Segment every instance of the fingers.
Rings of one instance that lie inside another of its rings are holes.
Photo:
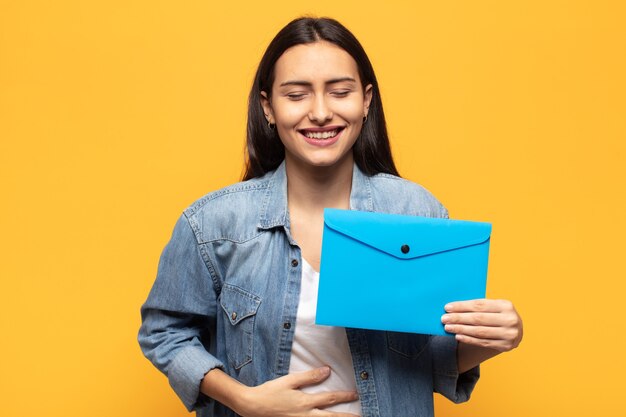
[[[457,341],[463,343],[491,349],[495,350],[499,352],[506,352],[511,350],[515,348],[519,345],[519,338],[513,339],[489,339],[477,338],[472,336],[461,334],[456,334],[455,337]]]
[[[280,378],[288,387],[293,389],[297,389],[301,387],[318,384],[327,379],[330,375],[330,368],[327,366],[318,368],[312,370],[301,372],[292,373]]]
[[[453,325],[447,324],[445,326],[445,330],[450,333],[465,335],[481,339],[503,339],[503,330],[499,327],[472,326],[462,325]]]
[[[326,392],[314,394],[310,394],[312,401],[313,407],[322,409],[328,407],[338,404],[356,401],[358,398],[358,394],[354,391],[332,391],[330,392]]]
[[[445,311],[449,313],[470,312],[491,312],[496,313],[514,309],[511,302],[507,300],[483,299],[474,299],[476,300],[459,301],[450,303],[445,306]]]
[[[338,404],[356,401],[359,397],[356,391],[331,391],[313,394],[306,394],[307,398],[306,403],[316,412],[311,415],[320,416],[331,416],[335,417],[340,416],[353,417],[353,414],[339,413],[334,413],[323,409]],[[318,384],[327,379],[330,375],[331,369],[327,366],[303,372],[292,373],[281,378],[287,385],[290,389],[298,389],[305,386]]]
[[[515,324],[514,319],[506,315],[499,313],[450,313],[442,316],[442,322],[445,324],[455,324],[479,326],[511,326]]]
[[[477,299],[478,300],[461,301],[448,304],[445,307],[447,314],[442,315],[442,322],[445,324],[461,324],[479,326],[492,326],[517,327],[521,325],[521,321],[511,301],[505,300]]]
[[[447,313],[442,316],[442,321],[445,325],[445,331],[455,334],[456,339],[460,342],[493,349],[500,351],[508,351],[518,346],[522,338],[523,327],[521,320],[512,303],[507,300],[478,299],[451,303],[445,306]]]

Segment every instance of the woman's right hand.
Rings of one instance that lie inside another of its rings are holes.
[[[359,417],[354,414],[327,411],[323,409],[336,404],[351,402],[358,399],[357,393],[353,391],[338,391],[310,394],[302,392],[300,388],[306,386],[319,384],[328,378],[331,372],[329,367],[323,367],[308,371],[290,374],[267,382],[255,387],[246,387],[235,405],[237,413],[244,417],[290,417],[303,416],[334,417]]]

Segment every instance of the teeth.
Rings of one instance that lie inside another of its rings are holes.
[[[309,138],[320,139],[324,139],[331,138],[337,135],[338,131],[339,130],[332,130],[334,131],[318,132],[311,132],[309,131],[304,134]]]

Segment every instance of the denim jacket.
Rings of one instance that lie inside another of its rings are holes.
[[[196,410],[198,417],[236,416],[234,412],[199,392],[200,381],[208,371],[217,367],[248,386],[255,386],[288,373],[299,296],[302,264],[300,249],[291,236],[287,200],[287,180],[284,162],[278,168],[262,177],[239,183],[208,194],[187,208],[175,226],[172,237],[162,253],[155,282],[141,311],[142,323],[138,338],[142,351],[151,362],[168,377],[171,386],[189,411]],[[479,377],[479,367],[459,375],[457,368],[456,342],[453,337],[351,329],[346,329],[353,362],[357,387],[364,417],[433,416],[433,392],[440,393],[454,402],[467,401]],[[388,174],[365,175],[354,165],[350,200],[350,209],[447,218],[447,211],[431,194],[419,185]]]

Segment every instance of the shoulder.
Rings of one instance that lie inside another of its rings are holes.
[[[442,217],[447,218],[448,214],[447,210],[431,192],[421,185],[403,178],[388,174],[380,173],[370,177],[372,197],[375,211],[403,214],[416,215],[431,217]]]
[[[267,190],[270,184],[267,174],[266,176],[236,183],[208,193],[194,202],[182,213],[187,219],[197,238],[199,243],[205,243],[217,240],[227,240],[239,242],[253,238],[256,232],[256,227],[259,221],[260,211],[266,198]]]
[[[184,212],[188,217],[195,216],[207,210],[226,208],[230,203],[242,203],[263,194],[267,189],[270,182],[266,176],[236,183],[208,193],[191,204]]]

